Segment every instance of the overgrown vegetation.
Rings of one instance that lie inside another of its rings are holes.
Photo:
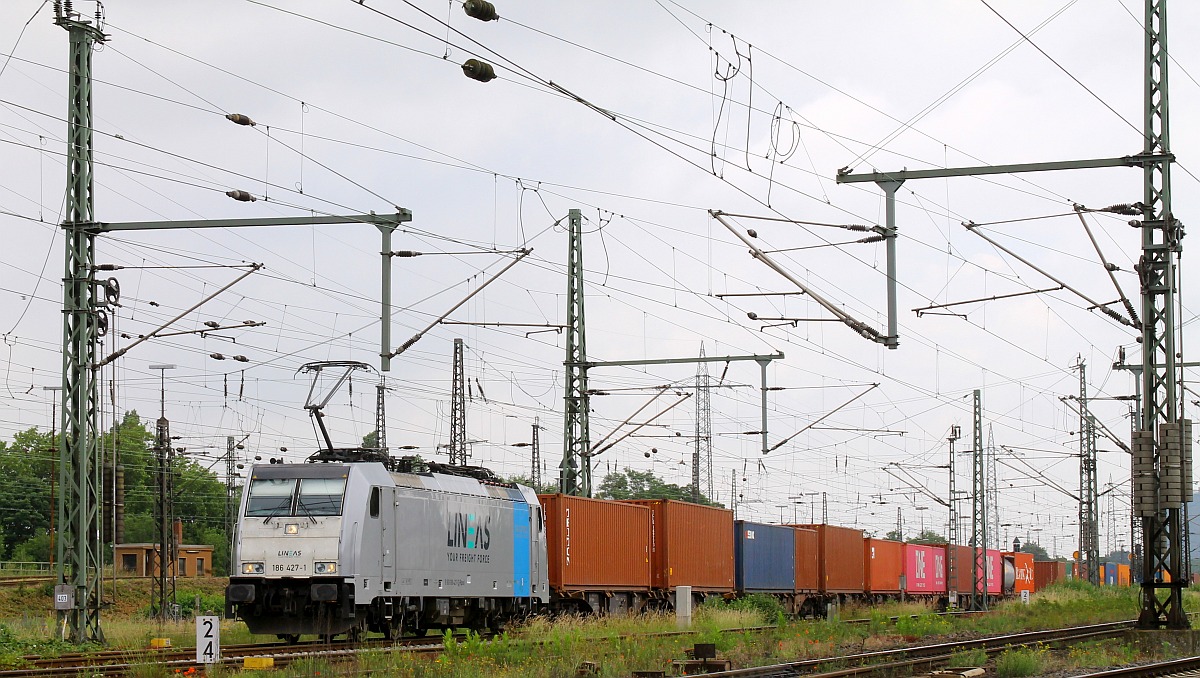
[[[1003,651],[996,660],[996,674],[1002,678],[1014,678],[1037,675],[1041,673],[1046,662],[1047,650],[1040,647],[1038,648],[1016,648]]]
[[[50,560],[51,477],[57,457],[57,441],[48,433],[32,428],[16,434],[11,442],[0,440],[0,561],[45,562]],[[135,411],[131,411],[101,436],[98,447],[104,451],[106,468],[110,467],[112,450],[117,450],[118,462],[124,470],[125,494],[125,533],[122,540],[127,543],[158,542],[154,509],[156,493],[156,464],[152,432]],[[212,471],[182,455],[174,455],[176,499],[174,512],[184,519],[184,543],[214,545],[212,568],[215,574],[226,575],[229,555],[225,527],[226,487]],[[111,549],[101,549],[106,556],[111,557]],[[105,540],[111,543],[113,534],[105,534]],[[107,475],[104,483],[112,483]]]
[[[981,648],[973,650],[961,651],[954,651],[947,665],[952,668],[977,667],[982,667],[988,663],[989,659],[987,653],[984,649]]]
[[[405,653],[367,652],[349,666],[313,661],[270,672],[210,671],[207,676],[326,676],[368,674],[450,678],[487,675],[502,678],[552,678],[574,674],[585,661],[595,664],[600,676],[629,676],[635,671],[668,671],[696,643],[715,643],[719,655],[742,667],[818,658],[831,668],[841,665],[838,656],[905,645],[913,635],[922,643],[945,641],[945,635],[991,634],[1133,618],[1137,608],[1136,589],[1096,589],[1076,583],[1059,584],[1037,595],[1029,606],[1014,600],[997,606],[994,614],[979,617],[944,619],[919,603],[890,603],[874,607],[844,607],[844,619],[866,619],[866,623],[831,620],[796,620],[782,617],[783,610],[773,598],[759,595],[732,602],[714,598],[697,607],[689,633],[679,634],[674,615],[658,614],[606,618],[586,617],[537,618],[493,640],[447,635],[440,639],[445,652],[436,659],[415,657]],[[1168,648],[1135,649],[1117,641],[1103,641],[1056,653],[1044,648],[1011,649],[989,659],[983,651],[956,653],[952,666],[986,666],[992,674],[1015,677],[1123,664],[1153,658],[1142,651],[1166,655]],[[46,655],[83,649],[43,640],[54,635],[53,615],[28,615],[0,624],[0,668],[20,665],[22,655],[30,653]],[[130,615],[108,615],[103,626],[112,647],[143,650],[154,637],[169,637],[175,647],[189,647],[195,640],[191,621],[163,624]],[[275,639],[248,634],[243,623],[222,622],[222,642],[231,644]],[[131,674],[148,678],[172,678],[173,671],[157,665],[147,651],[145,664]],[[202,609],[219,598],[214,589],[199,589]],[[1190,591],[1185,594],[1185,607],[1197,609],[1200,596]],[[194,592],[181,590],[180,601],[194,599]]]

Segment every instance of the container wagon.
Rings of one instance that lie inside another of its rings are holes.
[[[1056,582],[1067,578],[1067,563],[1064,561],[1035,561],[1034,566],[1035,591],[1042,591],[1050,585]]]
[[[865,588],[865,574],[864,539],[862,530],[822,524],[810,524],[797,526],[816,531],[818,540],[818,591],[828,598],[842,598],[857,597],[863,595]]]
[[[864,548],[864,591],[870,601],[880,602],[889,597],[897,597],[901,592],[905,544],[901,542],[871,538],[867,538],[863,540]]]
[[[680,585],[691,586],[696,603],[713,594],[732,594],[734,590],[734,545],[733,512],[727,509],[671,500],[631,500],[625,503],[649,508],[651,512],[650,547],[651,579],[655,595],[663,599],[667,607],[673,606],[673,590]]]
[[[796,581],[795,572],[796,530],[790,527],[737,520],[735,524],[735,550],[734,554],[736,587],[739,593],[763,593],[790,597],[795,589]]]
[[[1017,552],[1006,552],[1002,554],[1005,562],[1005,587],[1004,594],[1019,597],[1025,592],[1032,594],[1036,589],[1034,565],[1034,554]],[[1010,583],[1010,569],[1012,574]]]
[[[650,556],[651,510],[646,506],[557,494],[537,496],[545,513],[549,584],[552,592],[551,607],[560,611],[606,614],[622,614],[643,610],[651,598],[652,580]]]
[[[944,546],[913,544],[904,544],[903,590],[906,596],[929,600],[941,606],[945,605],[947,593],[946,570],[946,551]]]
[[[796,580],[793,601],[789,609],[793,614],[808,616],[819,616],[822,608],[822,599],[820,592],[819,536],[817,530],[795,527],[795,566]]]

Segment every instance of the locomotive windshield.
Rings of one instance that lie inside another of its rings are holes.
[[[346,482],[346,478],[301,478],[298,498],[300,515],[323,516],[332,516],[341,515],[343,498]]]
[[[251,484],[247,503],[246,516],[258,516],[291,515],[293,500],[297,479],[291,478],[266,478],[264,479],[254,479]]]
[[[304,517],[341,515],[346,481],[345,477],[333,478],[254,478],[250,485],[245,516],[252,517],[299,516]]]

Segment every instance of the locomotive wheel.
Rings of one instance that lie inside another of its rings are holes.
[[[279,634],[278,638],[286,643],[294,645],[299,643],[300,638],[300,634]]]
[[[402,637],[404,629],[402,616],[398,616],[386,621],[382,624],[382,630],[385,640],[396,640]]]

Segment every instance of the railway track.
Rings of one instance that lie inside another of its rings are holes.
[[[781,678],[787,676],[860,676],[878,672],[936,666],[948,660],[954,653],[982,648],[990,654],[1012,647],[1045,643],[1070,643],[1117,636],[1132,627],[1132,622],[1117,622],[1084,627],[1039,631],[836,657],[829,657],[714,673],[709,675],[745,678]],[[0,678],[28,678],[34,676],[112,676],[125,675],[146,664],[183,671],[197,666],[194,647],[160,650],[130,649],[66,654],[55,657],[27,656],[23,667],[0,671]],[[374,640],[356,643],[311,641],[295,644],[279,643],[229,645],[221,647],[220,666],[238,668],[246,657],[271,657],[276,668],[304,659],[349,660],[364,649],[439,655],[444,647],[440,635],[396,641]],[[1095,675],[1134,676],[1168,675],[1164,673],[1116,673]],[[729,629],[733,632],[774,630],[773,626]],[[682,630],[652,634],[658,636],[691,635],[693,631]],[[832,664],[851,667],[820,672]],[[852,623],[863,623],[870,620],[846,620]]]
[[[1099,678],[1103,677],[1124,678],[1144,678],[1168,676],[1200,676],[1200,657],[1188,657],[1180,659],[1170,660],[1137,666],[1128,667],[1081,675],[1075,678]]]
[[[707,675],[743,678],[784,678],[799,676],[830,678],[848,676],[889,675],[918,668],[935,667],[949,660],[954,653],[982,649],[991,654],[1013,647],[1052,643],[1070,643],[1120,636],[1132,627],[1133,621],[1126,621],[1072,628],[1029,632],[946,643],[942,643],[836,657],[831,657],[711,673]],[[834,670],[822,670],[834,665],[852,665]]]
[[[55,657],[26,657],[27,666],[0,671],[0,678],[28,678],[34,676],[75,676],[85,672],[88,676],[121,676],[149,663],[163,668],[184,670],[197,666],[194,647],[174,649],[152,650],[119,650],[66,654]],[[313,641],[295,644],[280,643],[231,645],[221,647],[221,658],[217,665],[232,668],[238,667],[246,657],[272,657],[275,667],[282,667],[297,660],[313,658],[337,660],[351,657],[356,653],[369,649],[426,653],[440,653],[443,647],[442,637],[430,636],[396,641],[332,642]]]

